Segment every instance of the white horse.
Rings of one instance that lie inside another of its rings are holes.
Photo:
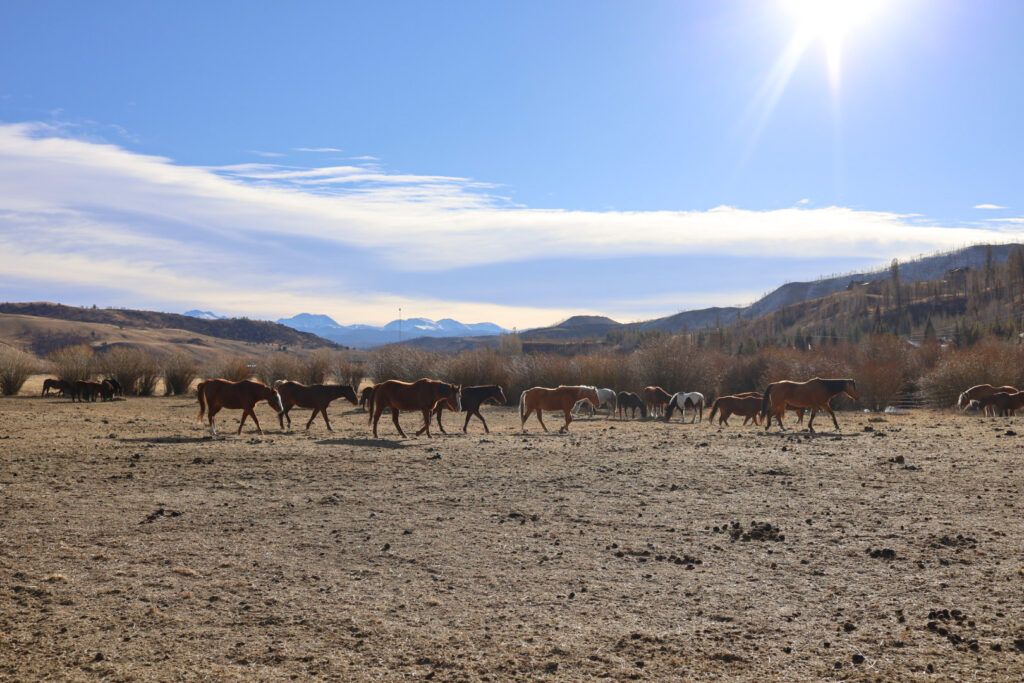
[[[599,407],[609,407],[609,412],[608,419],[615,414],[617,407],[617,394],[613,389],[592,387],[597,391],[599,402]],[[573,411],[576,415],[586,411],[591,418],[595,414],[596,409],[588,400],[584,399],[575,404]]]
[[[685,423],[685,416],[686,408],[690,408],[693,412],[692,423],[696,420],[699,412],[701,421],[703,418],[703,410],[705,402],[705,398],[703,394],[699,392],[678,392],[671,397],[665,416],[666,421],[670,420],[674,410],[679,410],[682,414],[682,418]]]

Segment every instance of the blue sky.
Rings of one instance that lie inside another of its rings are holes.
[[[5,3],[0,18],[10,29],[0,45],[0,282],[6,299],[217,312],[271,318],[303,312],[327,313],[342,323],[381,323],[403,314],[523,327],[548,324],[578,311],[633,321],[707,305],[746,303],[785,281],[879,265],[891,259],[978,242],[1019,240],[1024,226],[1021,180],[1024,51],[1016,31],[1024,22],[1024,3],[891,0],[856,18],[845,16],[826,33],[796,1],[721,2]],[[840,67],[830,70],[827,52],[841,36]]]

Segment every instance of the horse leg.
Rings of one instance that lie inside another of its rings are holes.
[[[473,411],[481,421],[485,429],[485,433],[489,434],[489,429],[487,424],[484,418],[477,408]],[[467,426],[469,419],[467,416]],[[465,426],[464,429],[465,432]]]
[[[280,427],[282,431],[285,429],[285,418],[288,418],[290,427],[290,418],[288,414],[290,407],[278,413]]]
[[[306,424],[305,429],[308,431],[316,416],[323,409],[319,407],[315,407],[312,412],[311,416]],[[324,417],[326,422],[326,412],[324,412]]]
[[[328,430],[329,431],[334,432],[330,425],[328,417],[326,411],[326,407],[321,408],[321,413],[323,417]],[[310,422],[312,422],[312,418],[311,420]],[[307,428],[308,430],[308,425]]]
[[[818,411],[818,408],[812,408],[810,418],[809,418],[807,427],[809,432],[814,432],[813,425],[813,421]]]
[[[383,411],[383,405],[379,406],[373,406],[373,409],[371,413],[372,421],[372,430],[374,438],[378,438],[378,423],[380,418]]]
[[[567,433],[569,425],[572,420],[571,409],[564,409],[565,423],[560,429],[558,433]]]
[[[402,429],[401,429],[398,418],[400,411],[396,408],[393,407],[391,413],[392,411],[392,419],[395,426],[398,431],[403,438],[408,438]]]
[[[466,416],[463,429],[463,432],[466,433],[471,416],[475,413],[479,416],[476,408],[471,408],[466,410]],[[485,430],[486,428],[486,422],[485,424]]]
[[[244,408],[237,434],[241,434],[242,428],[250,410]]]
[[[543,423],[542,416],[542,410],[538,407],[536,410],[537,418],[545,432],[546,432],[550,431],[545,427],[547,426]]]
[[[215,420],[215,416],[219,411],[221,407],[210,404],[208,411],[208,417],[211,435],[215,437],[216,435]]]
[[[841,431],[834,413],[830,406],[831,405],[826,404],[825,409],[828,412],[832,419],[837,432]]]
[[[432,409],[428,408],[423,411],[424,419],[424,425],[416,432],[416,436],[419,436],[425,432],[426,432],[429,439],[430,435],[429,432],[429,428],[431,413]]]

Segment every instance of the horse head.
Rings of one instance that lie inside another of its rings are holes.
[[[851,398],[855,400],[859,400],[859,393],[856,386],[854,379],[847,379],[844,388],[844,392]]]
[[[500,405],[504,405],[508,402],[501,386],[495,386],[496,391],[492,394],[492,398]]]
[[[280,394],[276,388],[267,387],[270,393],[266,398],[269,405],[278,413],[283,413],[284,409],[282,400]]]

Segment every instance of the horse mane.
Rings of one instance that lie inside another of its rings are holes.
[[[839,393],[844,391],[847,383],[851,380],[847,379],[820,379],[820,380],[827,390],[832,393]]]

